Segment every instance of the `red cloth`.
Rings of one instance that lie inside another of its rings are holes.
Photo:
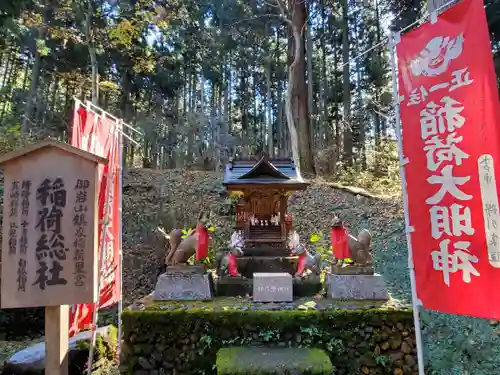
[[[304,271],[306,263],[306,252],[305,252],[300,255],[299,256],[297,268],[296,273],[298,275],[302,275],[302,274]]]
[[[200,260],[208,257],[208,252],[209,234],[208,230],[203,226],[199,224],[196,228],[196,232],[198,236],[197,240],[196,259],[196,260]]]
[[[496,320],[500,320],[500,301],[491,287],[500,284],[498,227],[500,166],[500,129],[497,116],[499,99],[487,21],[483,0],[463,0],[441,14],[435,24],[427,23],[403,35],[396,47],[399,70],[399,90],[402,133],[402,153],[408,162],[405,166],[406,181],[401,181],[407,187],[409,222],[412,226],[411,247],[416,289],[415,299],[419,299],[425,308],[445,313]],[[450,145],[450,154],[440,145]]]
[[[331,232],[331,244],[333,251],[333,253],[336,259],[345,259],[350,257],[348,246],[348,234],[346,228],[342,227],[332,227]]]
[[[70,337],[82,330],[90,327],[92,323],[92,318],[96,308],[103,308],[114,304],[121,299],[120,274],[120,251],[119,242],[121,222],[120,203],[119,165],[120,167],[118,137],[114,136],[113,129],[115,125],[113,120],[99,116],[91,111],[87,111],[82,107],[75,107],[72,139],[72,145],[81,149],[105,158],[110,162],[106,165],[99,165],[98,172],[99,193],[98,198],[98,243],[100,247],[104,235],[106,239],[106,246],[99,248],[99,264],[103,267],[98,270],[101,277],[99,305],[97,303],[72,305],[70,311],[70,325],[69,333]],[[108,213],[109,220],[104,233],[103,226],[103,220]],[[113,176],[113,183],[108,184],[108,176]],[[110,199],[106,206],[106,198]]]
[[[235,277],[239,276],[239,274],[237,268],[236,257],[235,255],[230,253],[229,255],[228,253],[228,274],[231,276]]]

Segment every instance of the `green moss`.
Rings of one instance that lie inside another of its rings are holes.
[[[96,338],[96,342],[94,348],[94,356],[93,358],[94,362],[92,367],[93,369],[93,374],[105,373],[103,369],[107,368],[114,364],[114,360],[116,359],[117,351],[117,328],[113,326],[109,326],[107,334],[106,336],[98,335]],[[89,341],[80,341],[77,346],[81,349],[85,349],[88,351],[90,345]]]
[[[231,347],[220,349],[217,354],[216,365],[218,375],[270,375],[288,373],[298,373],[306,375],[330,375],[334,370],[329,358],[324,351],[319,349],[291,348],[283,348]]]
[[[392,348],[397,341],[394,337],[399,336],[399,346],[402,342],[401,337],[411,340],[407,343],[413,349],[413,318],[411,309],[397,310],[389,307],[379,308],[361,308],[350,310],[340,308],[324,310],[317,309],[299,310],[236,310],[219,306],[215,309],[206,309],[206,303],[194,308],[186,308],[187,303],[178,303],[184,308],[164,309],[159,305],[154,308],[143,310],[126,310],[123,315],[123,372],[128,374],[143,370],[167,368],[179,375],[214,374],[217,353],[221,348],[234,347],[300,348],[323,350],[335,366],[335,373],[339,375],[350,375],[369,368],[377,370],[373,374],[382,375],[391,374],[400,365],[378,361],[374,358],[380,355],[390,355],[379,348]]]
[[[153,301],[146,304],[146,310],[163,310],[180,309],[189,310],[193,309],[214,310],[223,310],[255,306],[255,304],[250,298],[240,297],[218,297],[210,301]],[[324,298],[319,300],[314,301],[318,308],[323,308],[328,310],[349,308],[350,309],[401,309],[397,301],[391,300],[387,301],[373,300],[349,301],[342,301]],[[294,303],[297,307],[313,300],[312,296],[295,299]]]

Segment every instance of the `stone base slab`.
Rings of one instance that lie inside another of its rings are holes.
[[[368,275],[340,275],[332,274],[328,276],[327,284],[328,286],[328,297],[340,300],[388,300],[390,297],[383,278],[380,274]]]
[[[215,283],[216,296],[234,297],[239,296],[244,297],[253,295],[253,287],[254,279],[243,279],[239,277],[233,277],[225,276],[216,280]],[[320,276],[310,275],[306,278],[293,278],[293,297],[301,297],[314,296],[322,290],[323,285],[319,277]]]
[[[288,273],[253,273],[253,298],[254,302],[288,302],[293,301],[293,283],[292,276]]]
[[[206,266],[202,264],[203,265],[176,265],[172,266],[172,265],[166,267],[166,269],[165,273],[168,274],[190,274],[188,275],[195,274],[204,274],[206,271]]]
[[[175,300],[179,301],[184,300],[210,300],[213,298],[212,293],[213,285],[212,274],[201,274],[193,273],[189,274],[175,273],[175,274],[167,272],[159,275],[153,295],[153,301],[162,301]]]
[[[355,265],[357,264],[349,265],[346,264],[342,265],[331,265],[331,273],[339,275],[373,275],[375,274],[374,270],[373,265]]]

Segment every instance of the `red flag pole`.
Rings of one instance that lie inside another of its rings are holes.
[[[111,189],[114,183],[115,160],[114,155],[116,144],[114,137],[111,145],[110,154],[113,158],[109,164],[107,180],[105,201],[104,202],[104,216],[101,231],[101,238],[99,250],[98,282],[97,286],[98,290],[98,295],[97,300],[94,304],[92,323],[90,344],[88,361],[87,366],[87,375],[91,375],[92,372],[93,358],[95,347],[97,332],[97,328],[98,312],[100,303],[102,282],[101,278],[105,263],[104,263],[106,244],[107,244],[106,237],[106,232],[109,220],[109,210]],[[117,126],[116,122],[113,122],[113,127],[111,132],[114,136],[117,130]],[[96,118],[101,116],[94,112],[97,115]]]
[[[123,251],[122,247],[123,239],[122,205],[123,203],[123,148],[124,144],[123,139],[123,121],[121,118],[118,122],[117,136],[118,138],[118,170],[119,176],[118,180],[119,186],[119,226],[119,275],[120,279],[119,288],[118,313],[118,332],[117,351],[118,359],[119,361],[121,350],[121,344],[122,322],[121,317],[123,309]]]
[[[395,112],[396,134],[398,146],[400,165],[400,175],[402,187],[403,204],[408,252],[408,263],[410,274],[412,301],[415,331],[417,355],[417,359],[419,375],[425,375],[424,368],[423,350],[419,312],[421,304],[417,296],[416,284],[411,241],[411,233],[414,229],[410,224],[408,205],[408,199],[406,187],[406,179],[404,166],[410,161],[403,156],[402,140],[401,131],[400,106],[395,55],[395,47],[400,41],[400,32],[392,33],[389,43],[389,48],[391,63],[393,94],[394,106]]]

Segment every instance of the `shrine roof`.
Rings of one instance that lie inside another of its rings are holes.
[[[270,159],[265,155],[257,159],[236,160],[231,163],[226,165],[225,175],[223,184],[230,190],[240,188],[244,185],[249,185],[253,187],[259,186],[269,188],[272,186],[292,190],[299,190],[304,189],[310,184],[303,180],[297,172],[294,162],[290,159]]]

